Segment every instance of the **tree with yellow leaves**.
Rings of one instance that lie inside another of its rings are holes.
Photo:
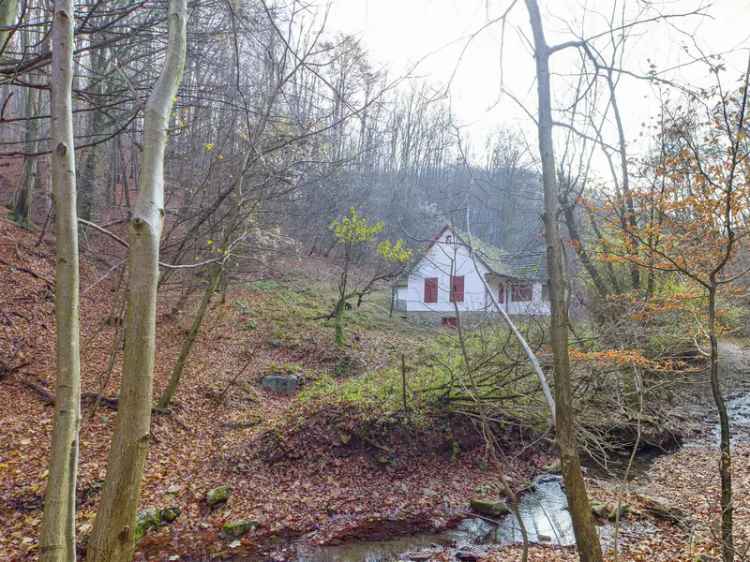
[[[344,345],[344,316],[349,301],[356,298],[356,307],[360,306],[365,296],[374,290],[379,282],[391,280],[399,276],[411,258],[412,252],[406,246],[403,240],[392,242],[386,239],[376,243],[375,252],[378,258],[373,272],[361,283],[357,283],[352,288],[352,268],[358,257],[365,253],[375,243],[378,236],[384,229],[384,223],[380,221],[372,224],[354,208],[350,208],[349,213],[345,216],[332,222],[330,228],[335,237],[337,246],[341,247],[341,271],[338,287],[338,298],[334,309],[328,318],[335,318],[336,345]]]

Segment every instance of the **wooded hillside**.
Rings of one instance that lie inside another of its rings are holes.
[[[304,562],[375,560],[744,560],[748,554],[748,316],[750,153],[747,112],[750,60],[735,25],[747,10],[698,2],[596,2],[591,6],[511,1],[486,3],[479,19],[472,6],[429,6],[408,42],[395,31],[412,8],[365,3],[375,21],[390,9],[391,34],[369,23],[363,33],[340,18],[357,3],[182,0],[157,2],[0,0],[0,199],[6,207],[0,229],[0,559],[52,562],[158,560],[293,560]],[[470,121],[472,91],[497,92],[481,123]],[[460,83],[487,53],[488,40],[496,49],[483,81]],[[456,18],[456,35],[430,51],[442,19]],[[378,37],[405,50],[397,62],[379,60]],[[694,30],[715,21],[728,22],[721,34]],[[399,286],[418,306],[398,306]],[[443,69],[427,73],[437,56]]]

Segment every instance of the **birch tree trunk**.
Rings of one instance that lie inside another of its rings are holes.
[[[551,322],[550,332],[554,365],[557,437],[560,454],[562,472],[580,560],[584,562],[600,562],[603,558],[582,474],[576,440],[568,348],[568,328],[563,253],[558,221],[559,201],[553,145],[549,60],[550,51],[545,39],[541,17],[536,0],[526,0],[534,39],[538,92],[538,124],[540,153],[543,171],[545,233],[550,284]]]
[[[108,461],[108,468],[101,501],[87,551],[87,562],[130,562],[134,551],[134,527],[145,461],[149,443],[152,397],[159,248],[164,216],[164,192],[163,188],[164,158],[169,120],[185,64],[187,0],[170,0],[168,10],[169,37],[164,68],[146,104],[144,119],[144,146],[139,191],[129,224],[129,249],[128,264],[130,276],[125,334],[126,342],[118,414]]]
[[[73,133],[72,92],[74,16],[72,0],[55,0],[52,33],[51,102],[51,172],[56,214],[56,237],[57,255],[55,289],[55,305],[57,340],[56,346],[57,376],[54,421],[47,487],[40,537],[40,557],[43,562],[72,562],[76,559],[75,544],[75,498],[79,443],[80,411],[79,299],[79,278],[74,140]]]

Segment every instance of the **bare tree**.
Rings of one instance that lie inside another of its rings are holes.
[[[550,286],[551,317],[550,334],[553,353],[557,431],[557,440],[560,451],[561,466],[580,559],[585,562],[602,561],[602,554],[582,473],[577,445],[568,348],[568,325],[564,258],[558,220],[559,202],[552,131],[553,125],[551,102],[549,59],[551,52],[545,38],[542,20],[536,0],[525,0],[532,28],[536,63],[538,98],[538,129],[544,191],[544,218]]]
[[[57,256],[56,263],[55,302],[57,337],[57,375],[54,426],[40,542],[41,559],[46,562],[72,562],[76,559],[75,522],[80,416],[79,293],[78,246],[72,100],[74,16],[72,0],[56,0],[53,13],[52,44],[51,106],[52,112],[52,181],[55,199]]]
[[[129,562],[133,557],[135,520],[150,432],[155,341],[156,306],[159,271],[159,248],[164,214],[164,156],[167,140],[167,129],[176,93],[181,80],[186,58],[186,36],[187,0],[170,0],[168,8],[168,45],[162,72],[148,99],[144,121],[144,150],[139,193],[129,223],[129,260],[130,277],[125,337],[124,376],[120,396],[118,414],[109,456],[107,474],[99,507],[87,554],[88,562]]]

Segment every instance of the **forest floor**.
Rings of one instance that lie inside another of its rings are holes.
[[[294,398],[269,394],[258,383],[264,375],[281,371],[300,373],[303,383],[328,372],[345,377],[376,368],[409,352],[432,332],[389,317],[383,299],[366,304],[349,325],[350,344],[344,352],[333,346],[333,328],[318,318],[333,303],[317,296],[317,286],[304,282],[322,265],[299,261],[278,267],[293,273],[235,286],[223,304],[217,299],[201,332],[170,415],[154,415],[151,444],[141,498],[141,508],[179,506],[181,513],[175,522],[148,533],[138,546],[138,560],[300,560],[295,544],[334,544],[360,539],[376,539],[409,532],[431,532],[450,526],[468,510],[468,500],[497,482],[497,472],[487,468],[473,438],[451,420],[419,434],[395,435],[373,444],[351,439],[348,412],[318,410],[310,420],[305,404]],[[36,246],[38,233],[23,230],[0,218],[0,449],[0,560],[35,560],[51,430],[54,384],[54,252],[48,241]],[[700,436],[675,454],[662,457],[632,484],[623,498],[635,508],[626,521],[648,521],[648,525],[623,526],[620,560],[694,560],[699,553],[716,555],[715,526],[718,507],[717,459],[707,416]],[[90,532],[96,510],[115,414],[112,400],[96,401],[93,395],[115,398],[121,374],[118,360],[110,364],[113,350],[119,350],[120,293],[116,289],[120,271],[83,259],[82,263],[81,338],[84,401],[77,520],[79,538]],[[189,325],[193,301],[181,313],[171,314],[178,295],[167,291],[160,300],[155,393],[163,389]],[[750,448],[738,444],[735,459],[737,544],[750,545]],[[503,473],[520,486],[551,461],[551,452],[543,448],[525,448],[521,456],[509,451]],[[663,498],[690,516],[689,527],[650,519],[637,510],[639,489]],[[222,537],[223,523],[239,519],[255,520],[260,526],[237,541]],[[619,494],[616,480],[591,478],[588,482],[595,498],[612,502]],[[571,550],[532,547],[530,560],[574,560]],[[223,484],[232,488],[228,502],[213,510],[205,503],[206,491]],[[484,550],[485,559],[519,560],[519,546]],[[298,420],[299,432],[289,431],[290,421]],[[452,556],[447,550],[435,559]]]

